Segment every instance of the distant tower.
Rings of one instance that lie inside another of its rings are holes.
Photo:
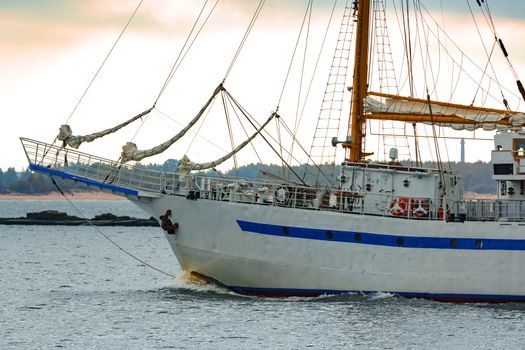
[[[460,160],[462,164],[465,163],[465,143],[464,139],[461,139],[460,143],[461,145],[461,151]]]

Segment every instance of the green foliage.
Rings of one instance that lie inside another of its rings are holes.
[[[496,193],[496,183],[492,180],[493,170],[491,164],[478,161],[475,163],[456,163],[452,164],[452,168],[462,175],[464,182],[466,191],[484,194],[491,194]]]
[[[56,189],[50,181],[49,177],[39,174],[33,173],[15,180],[9,187],[10,191],[18,193],[31,194],[45,194],[56,191]]]
[[[18,175],[14,168],[13,167],[9,167],[5,173],[3,173],[1,180],[2,184],[6,187],[8,187],[12,184],[18,179]]]

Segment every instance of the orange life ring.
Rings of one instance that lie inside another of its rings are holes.
[[[428,216],[428,203],[425,203],[423,200],[419,199],[414,201],[412,204],[412,208],[413,208],[412,212],[415,217],[419,217],[419,218]]]
[[[397,198],[391,202],[390,207],[390,213],[395,216],[407,216],[408,214],[408,210],[409,198],[401,197]]]

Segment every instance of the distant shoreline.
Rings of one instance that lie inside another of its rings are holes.
[[[74,192],[72,193],[66,193],[66,197],[70,200],[124,200],[124,197],[105,192]],[[9,194],[0,194],[0,201],[3,200],[65,200],[62,194],[54,192],[55,193],[33,195],[27,194],[19,194],[15,193]]]

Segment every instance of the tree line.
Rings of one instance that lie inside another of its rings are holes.
[[[280,165],[251,164],[234,169],[222,174],[215,172],[210,172],[210,176],[238,176],[250,179],[279,179],[292,181],[300,183],[302,178],[306,183],[337,183],[336,179],[339,172],[339,167],[331,165],[321,165],[318,170],[306,165],[295,166],[289,169]],[[0,170],[0,193],[43,194],[58,192],[57,186],[52,182],[49,176],[27,170],[18,173],[14,168],[10,167],[5,171]],[[483,194],[496,194],[496,186],[492,178],[492,168],[490,163],[481,162],[471,163],[453,163],[447,163],[446,168],[456,171],[463,179],[465,186],[465,191]],[[66,192],[79,191],[95,191],[97,190],[82,184],[57,179],[56,182],[62,191]],[[154,164],[142,165],[147,169],[159,171],[172,172],[177,170],[178,161],[173,158],[161,164]],[[430,163],[424,163],[422,167],[435,167]],[[322,175],[317,175],[320,169]]]

